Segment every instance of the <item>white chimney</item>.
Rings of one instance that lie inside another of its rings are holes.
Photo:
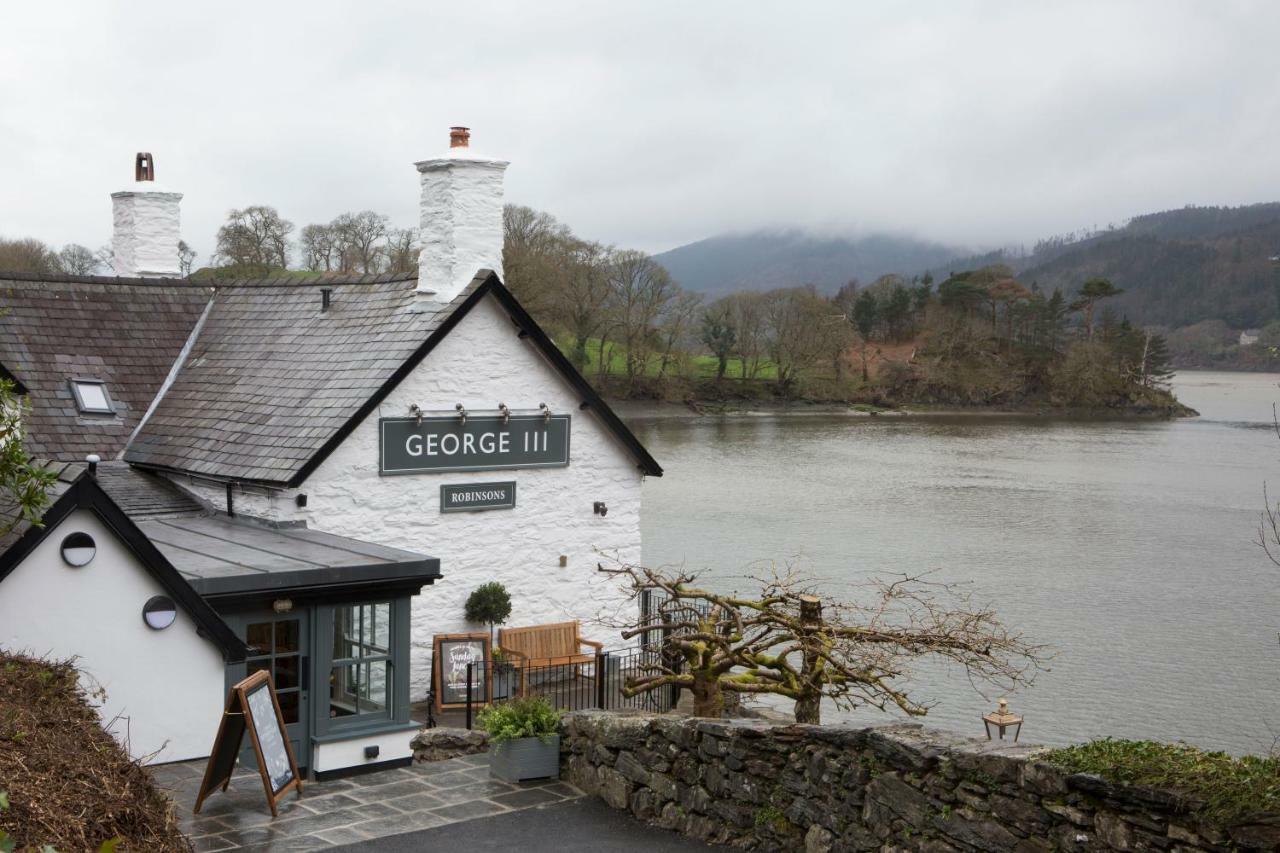
[[[416,292],[435,301],[451,301],[472,279],[480,268],[492,269],[502,276],[503,224],[503,180],[508,161],[484,157],[469,147],[469,128],[453,127],[450,134],[450,149],[446,155],[416,163],[421,179],[419,275]]]
[[[137,153],[135,167],[135,183],[130,187],[112,194],[113,206],[113,266],[116,275],[132,277],[174,277],[182,275],[179,260],[180,222],[179,204],[183,194],[168,190],[155,181],[154,161],[150,153]]]

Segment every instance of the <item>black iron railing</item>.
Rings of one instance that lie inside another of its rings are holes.
[[[505,663],[492,664],[487,697],[476,695],[484,682],[478,669],[485,664],[468,664],[467,669],[467,685],[465,709],[465,727],[472,728],[476,715],[485,705],[505,702],[516,698],[536,696],[545,699],[560,711],[592,709],[616,710],[633,709],[655,712],[669,711],[674,705],[676,692],[664,687],[630,696],[623,691],[628,681],[659,672],[663,663],[660,647],[643,646],[639,648],[599,653],[590,661],[564,664],[532,665]]]

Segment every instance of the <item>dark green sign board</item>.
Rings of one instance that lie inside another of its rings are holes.
[[[468,416],[464,422],[459,416],[382,418],[379,422],[380,444],[380,473],[385,474],[401,474],[550,467],[563,467],[569,465],[570,415],[512,415],[505,420],[500,415]]]
[[[465,484],[449,484],[441,486],[441,499],[440,508],[443,513],[476,511],[515,508],[516,483],[512,481]]]

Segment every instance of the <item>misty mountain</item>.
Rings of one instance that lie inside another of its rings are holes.
[[[1104,276],[1126,292],[1110,302],[1116,310],[1139,324],[1178,327],[1209,319],[1221,319],[1234,328],[1260,327],[1277,317],[1277,272],[1269,259],[1280,253],[1280,202],[1235,207],[1190,207],[1137,216],[1123,227],[1087,235],[1041,241],[1029,257],[1006,259],[1026,285],[1036,281],[1044,290],[1060,287],[1068,294],[1074,293],[1084,280]]]
[[[684,288],[716,297],[736,290],[764,290],[812,283],[825,292],[833,292],[852,277],[868,283],[882,274],[920,271],[965,254],[965,249],[905,237],[878,235],[854,238],[819,237],[793,230],[717,236],[673,249],[655,256]]]

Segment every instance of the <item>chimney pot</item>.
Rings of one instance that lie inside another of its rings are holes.
[[[469,147],[469,127],[455,126],[450,128],[450,148],[464,148]]]
[[[135,180],[139,182],[155,180],[155,170],[153,156],[148,152],[140,152],[136,154],[135,169]]]

